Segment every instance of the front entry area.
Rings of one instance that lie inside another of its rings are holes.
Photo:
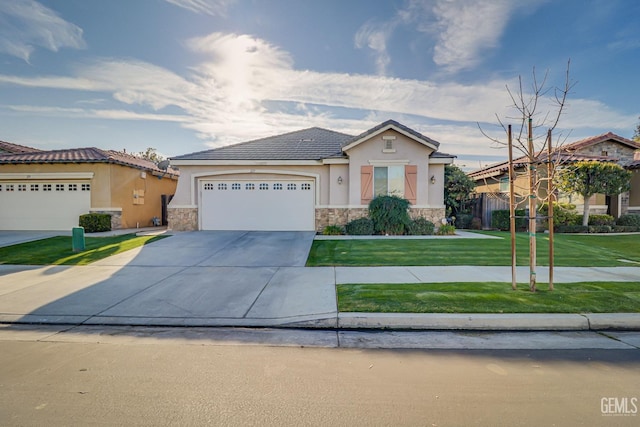
[[[246,230],[269,231],[315,231],[315,184],[313,180],[301,180],[290,179],[276,180],[272,179],[262,180],[212,180],[200,180],[199,192],[200,198],[200,230]]]

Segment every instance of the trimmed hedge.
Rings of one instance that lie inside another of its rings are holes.
[[[491,227],[503,231],[510,231],[510,210],[494,210],[492,213],[491,223]],[[526,218],[524,218],[525,214],[525,210],[517,209],[519,210],[515,210],[516,222],[516,231],[525,231],[527,226]]]
[[[636,232],[640,232],[640,226],[632,226],[616,225],[612,227],[613,232],[618,233]]]
[[[111,215],[107,214],[93,213],[88,214],[84,214],[79,217],[79,226],[83,227],[85,232],[90,233],[94,232],[98,232],[111,231]]]
[[[615,220],[612,215],[602,214],[593,214],[589,216],[589,222],[588,222],[590,226],[612,226],[615,224]]]
[[[621,226],[625,226],[640,227],[640,214],[626,214],[619,217],[616,222],[616,225]]]
[[[373,221],[368,218],[361,218],[351,221],[346,224],[345,228],[346,234],[351,235],[372,235],[374,230]]]
[[[422,217],[420,217],[411,221],[408,225],[407,230],[407,234],[412,235],[431,235],[434,233],[435,225],[430,221]]]
[[[559,225],[561,226],[554,227],[554,231],[560,233],[587,233],[589,232],[589,228],[588,226],[578,225]]]

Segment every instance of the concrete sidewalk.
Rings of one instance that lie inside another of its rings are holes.
[[[206,259],[199,260],[199,265],[184,266],[178,261],[185,259],[177,253],[173,265],[163,255],[157,259],[164,264],[150,267],[149,263],[155,257],[151,255],[136,258],[132,252],[123,258],[112,257],[90,266],[67,267],[63,266],[32,267],[0,265],[0,322],[87,325],[178,326],[221,326],[401,329],[416,330],[571,330],[640,329],[640,314],[411,314],[337,313],[336,283],[406,283],[458,281],[462,279],[510,281],[510,269],[502,267],[385,267],[365,268],[333,267],[226,267],[207,265]],[[640,278],[640,267],[564,269],[558,276],[586,278],[591,281],[631,281]]]
[[[511,283],[511,267],[442,266],[431,267],[304,267],[315,233],[311,232],[175,232],[172,237],[104,259],[87,266],[22,266],[0,265],[0,322],[84,325],[299,327],[320,328],[355,328],[444,330],[449,329],[510,330],[563,330],[640,329],[640,314],[600,314],[590,315],[568,314],[423,314],[337,313],[336,285],[351,283],[399,283],[492,281]],[[559,284],[581,281],[640,281],[640,267],[590,268],[560,268],[555,269],[555,282]],[[528,283],[529,267],[519,267],[517,271],[519,283]],[[538,267],[537,278],[540,283],[547,282],[548,268]],[[165,231],[157,228],[134,231],[156,234]]]

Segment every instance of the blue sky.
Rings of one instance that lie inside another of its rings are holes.
[[[470,170],[506,157],[506,153],[481,134],[477,122],[490,134],[504,140],[496,119],[517,124],[506,87],[517,89],[520,75],[528,92],[534,66],[540,79],[548,72],[547,87],[562,86],[569,58],[571,79],[575,82],[556,133],[558,140],[572,141],[610,131],[631,138],[640,114],[638,72],[640,65],[640,2],[633,0],[307,0],[0,0],[0,140],[47,149],[92,146],[136,152],[152,146],[167,157],[315,126],[356,135],[387,119],[395,119],[440,142],[442,151],[457,155],[459,164]],[[548,102],[551,91],[542,101],[535,123],[545,132],[545,112],[555,110]]]

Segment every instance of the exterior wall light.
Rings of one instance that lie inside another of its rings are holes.
[[[340,186],[343,182],[343,179],[340,175],[337,179],[337,182]]]
[[[436,180],[435,175],[432,175],[430,179],[430,183],[433,184],[437,183],[436,182]]]

